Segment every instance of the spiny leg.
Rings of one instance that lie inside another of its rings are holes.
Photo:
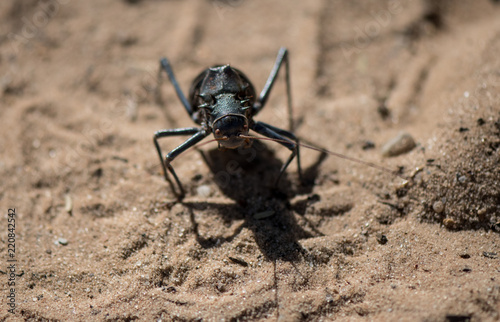
[[[157,97],[157,101],[161,101],[160,96],[160,86],[162,82],[161,74],[162,70],[166,72],[174,88],[179,99],[182,103],[189,115],[192,115],[193,110],[189,102],[186,98],[181,89],[176,79],[171,66],[169,62],[165,57],[160,60],[160,66],[158,74],[158,79],[157,94],[156,92]]]
[[[296,154],[297,158],[297,162],[299,178],[302,182],[302,173],[300,159],[300,147],[299,140],[292,132],[285,130],[279,128],[269,124],[262,122],[256,122],[260,124],[261,124],[270,129],[278,134],[286,137],[296,142],[296,149],[297,153]]]
[[[173,168],[170,164],[176,157],[205,138],[209,134],[204,129],[194,127],[190,128],[167,129],[158,131],[154,133],[154,143],[158,153],[162,166],[165,179],[169,182],[174,193],[181,199],[185,196],[185,192],[179,179]],[[159,138],[173,136],[178,136],[181,135],[192,135],[189,139],[168,153],[164,161],[163,156],[158,141]],[[167,169],[173,176],[179,188],[179,193],[174,189],[173,185],[168,176]]]
[[[278,184],[281,177],[295,156],[297,156],[297,164],[298,168],[299,178],[302,182],[302,174],[300,162],[300,156],[299,141],[294,134],[288,131],[267,124],[262,122],[257,122],[252,126],[252,130],[265,136],[274,139],[281,140],[277,143],[279,143],[291,150],[292,152],[291,154],[280,170],[280,172],[276,182],[276,186]]]
[[[279,51],[274,65],[272,70],[264,87],[254,107],[254,115],[260,111],[265,105],[269,97],[272,88],[276,79],[281,66],[284,61],[285,64],[285,76],[287,96],[288,119],[289,125],[289,131],[294,131],[292,112],[292,107],[291,90],[289,72],[288,50],[282,46]]]

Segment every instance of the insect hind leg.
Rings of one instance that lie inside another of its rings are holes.
[[[294,130],[293,118],[292,113],[292,100],[291,95],[290,76],[288,55],[288,51],[285,47],[281,47],[279,51],[274,65],[263,89],[254,107],[254,111],[253,115],[257,114],[265,105],[268,99],[273,86],[275,82],[280,69],[282,64],[285,63],[285,81],[287,96],[288,119],[289,125],[289,132]]]
[[[177,81],[172,68],[167,58],[162,58],[160,61],[160,67],[158,73],[158,79],[156,91],[156,98],[157,102],[161,103],[160,87],[162,83],[162,79],[161,75],[162,71],[166,72],[174,88],[179,99],[183,105],[185,109],[190,116],[193,114],[193,109],[191,105],[182,91]]]

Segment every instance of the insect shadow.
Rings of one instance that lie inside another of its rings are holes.
[[[200,153],[213,174],[215,182],[224,195],[236,202],[232,204],[211,202],[181,202],[188,208],[190,218],[197,241],[203,248],[217,247],[222,243],[231,242],[246,228],[252,231],[256,242],[265,259],[272,261],[280,260],[290,262],[295,262],[300,260],[306,252],[299,244],[299,240],[323,235],[311,224],[307,224],[311,229],[306,230],[297,221],[289,200],[298,194],[303,194],[311,191],[321,163],[326,157],[321,153],[315,163],[305,169],[303,176],[303,185],[298,184],[298,178],[290,179],[290,175],[285,174],[281,177],[279,187],[274,186],[279,170],[282,166],[282,160],[264,143],[257,141],[251,147],[245,150],[230,150],[222,152],[215,149]],[[234,220],[244,220],[229,236],[218,235],[207,237],[200,234],[194,213],[207,210],[216,212],[224,222],[225,226],[230,226]],[[303,216],[302,220],[307,221]]]
[[[224,195],[245,207],[250,196],[260,196],[261,199],[267,199],[271,197],[280,198],[285,198],[293,196],[292,185],[288,173],[284,173],[281,178],[279,186],[275,186],[276,179],[283,162],[276,157],[274,151],[270,150],[264,143],[258,142],[254,142],[252,147],[246,149],[228,150],[222,153],[216,149],[209,150],[208,152],[200,152],[213,175],[213,180]]]
[[[263,218],[259,218],[247,208],[236,204],[219,204],[208,202],[182,202],[188,210],[194,233],[197,241],[202,248],[209,249],[215,247],[220,247],[221,243],[232,242],[241,232],[245,228],[252,231],[256,244],[266,260],[273,261],[280,260],[290,262],[298,262],[306,252],[300,245],[298,241],[307,238],[318,237],[321,233],[313,233],[303,229],[296,220],[291,209],[286,208],[273,212],[271,216]],[[208,237],[200,233],[198,224],[195,213],[202,211],[208,209],[215,210],[228,226],[235,220],[239,220],[243,219],[243,221],[229,236],[225,235],[212,235]],[[275,207],[280,203],[275,201]]]
[[[299,194],[306,194],[311,192],[314,186],[315,181],[319,173],[319,168],[321,164],[325,159],[327,155],[322,152],[314,163],[303,170],[302,181],[297,178],[290,179],[295,176],[285,173],[282,173],[278,187],[275,183],[283,164],[282,160],[264,143],[260,141],[254,141],[251,147],[232,150],[222,152],[217,149],[212,149],[206,152],[199,151],[202,157],[208,166],[213,175],[213,180],[224,195],[245,207],[250,199],[249,196],[257,196],[261,199],[265,200],[270,198],[274,198],[288,200]]]

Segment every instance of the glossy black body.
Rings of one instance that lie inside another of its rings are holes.
[[[206,127],[209,131],[213,132],[215,138],[220,139],[219,146],[226,148],[237,148],[243,144],[248,144],[248,140],[238,138],[239,134],[248,135],[250,123],[255,112],[253,108],[256,94],[253,86],[245,75],[240,71],[227,65],[211,67],[205,70],[196,77],[191,88],[189,96],[189,100],[193,110],[192,118],[197,123]]]

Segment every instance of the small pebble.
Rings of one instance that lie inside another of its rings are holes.
[[[451,218],[445,218],[444,220],[443,218],[443,223],[446,228],[450,229],[454,229],[456,226],[456,221]]]
[[[40,140],[36,139],[32,142],[32,144],[33,148],[38,149],[40,146]]]
[[[233,262],[242,266],[247,267],[248,267],[248,263],[244,260],[238,257],[233,257],[229,256],[228,258]]]
[[[165,286],[162,290],[166,291],[170,293],[176,293],[177,291],[175,287],[174,286],[171,286],[167,287],[165,289]]]
[[[497,257],[497,253],[493,252],[485,252],[487,251],[483,252],[483,256],[491,259],[496,259]]]
[[[255,219],[263,219],[271,216],[274,215],[275,212],[272,210],[267,210],[269,211],[265,211],[257,213],[254,216]]]
[[[416,144],[413,138],[410,134],[405,132],[400,132],[397,136],[386,143],[382,148],[382,155],[387,157],[391,157],[400,155],[408,152],[412,150],[416,145]]]
[[[65,197],[65,210],[68,214],[72,215],[73,205],[72,199],[70,195],[66,194]]]
[[[57,241],[59,244],[64,246],[68,245],[68,240],[64,238],[59,238]]]
[[[375,147],[375,143],[369,140],[365,140],[367,141],[364,141],[362,145],[362,149],[365,150],[371,149]]]
[[[434,212],[438,213],[442,213],[444,210],[444,205],[442,201],[437,201],[433,203],[432,207],[434,211]]]
[[[378,108],[378,112],[382,118],[383,119],[387,119],[391,114],[391,112],[385,104],[381,104]]]
[[[129,97],[127,98],[126,109],[126,114],[129,120],[132,122],[136,121],[137,119],[138,112],[136,111],[138,110],[137,105],[137,100],[134,98],[136,97]]]
[[[210,196],[211,194],[211,188],[207,185],[202,185],[197,188],[197,192],[198,196],[203,197],[201,198],[206,198]]]
[[[377,242],[382,245],[386,244],[388,241],[388,239],[386,235],[382,234],[379,234],[375,237],[377,238]]]

